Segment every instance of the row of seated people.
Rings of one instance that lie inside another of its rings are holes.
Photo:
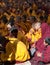
[[[36,0],[35,1],[28,2],[26,0],[22,1],[20,0],[20,2],[16,2],[15,0],[13,1],[13,0],[7,0],[7,1],[6,0],[4,0],[0,2],[0,14],[1,14],[0,19],[3,15],[6,15],[7,18],[9,20],[12,15],[16,18],[16,16],[21,16],[22,17],[23,15],[26,15],[28,18],[29,16],[36,16],[36,18],[38,18],[38,21],[40,16],[46,17],[46,18],[48,17],[49,19],[47,22],[50,23],[50,21],[49,20],[50,20],[50,5],[49,4],[50,2],[49,1],[47,2],[47,0],[46,0],[46,2],[43,1],[41,0],[37,0],[37,3]],[[11,6],[7,6],[10,5],[14,3],[14,4],[19,4],[15,6],[14,5]],[[4,1],[6,1],[5,3]],[[28,0],[28,1],[30,1]],[[7,2],[7,1],[9,1]],[[14,1],[15,1],[15,2]]]
[[[17,16],[16,18],[13,16],[11,16],[9,20],[8,20],[6,15],[3,15],[0,20],[0,34],[4,35],[4,36],[8,34],[8,30],[7,27],[9,23],[11,26],[15,25],[17,27],[21,27],[25,32],[26,33],[29,31],[33,23],[36,22],[36,18],[39,22],[45,22],[49,24],[50,22],[50,14],[47,19],[46,15],[45,17],[41,16],[40,15],[39,19],[35,17],[37,16],[32,16],[26,17],[28,16],[24,15],[21,17],[22,16]]]

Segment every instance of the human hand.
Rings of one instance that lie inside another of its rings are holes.
[[[42,57],[42,53],[38,52],[37,51],[37,55],[38,57]]]

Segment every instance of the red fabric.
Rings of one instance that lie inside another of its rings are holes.
[[[50,62],[50,46],[49,46],[46,48],[45,47],[43,43],[44,43],[44,39],[47,37],[50,37],[50,26],[46,23],[42,23],[42,27],[41,25],[42,31],[42,38],[40,38],[36,44],[37,51],[41,52],[42,54],[45,48],[47,50],[45,50],[44,54],[44,58],[40,57],[37,57],[36,53],[35,52],[35,57],[34,55],[33,60],[36,60],[38,63],[38,61],[42,61],[46,63],[49,62]]]
[[[46,23],[42,23],[41,30],[42,28],[42,38],[40,38],[37,42],[36,46],[39,51],[42,51],[44,48],[43,44],[44,40],[46,37],[50,37],[50,26]]]
[[[45,62],[50,62],[50,46],[48,46],[45,51],[44,54],[44,59],[41,60]]]
[[[40,52],[43,54],[41,57],[38,57],[35,53],[35,55],[32,60],[38,62],[39,62],[39,61],[47,63],[50,62],[50,46],[46,47],[47,48],[44,47],[43,51]],[[44,51],[44,53],[42,52]],[[44,49],[45,49],[46,50],[44,50]],[[38,49],[38,51],[39,51],[39,50]]]

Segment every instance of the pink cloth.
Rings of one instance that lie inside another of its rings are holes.
[[[36,46],[39,51],[42,51],[44,47],[43,44],[44,40],[46,37],[50,37],[50,26],[46,23],[42,23],[41,27],[42,31],[42,38],[40,38],[37,42]]]
[[[47,46],[47,48],[44,46],[43,42],[44,42],[44,40],[46,37],[50,37],[50,26],[47,23],[42,23],[41,29],[42,28],[42,38],[39,39],[36,44],[37,51],[41,52],[41,53],[43,53],[43,56],[42,57],[37,57],[36,53],[35,53],[35,56],[33,57],[33,60],[36,60],[38,62],[38,61],[42,61],[44,62],[47,63],[47,62],[50,62],[50,46]],[[43,51],[45,52],[43,53]],[[44,50],[45,49],[45,51]],[[44,56],[44,57],[43,56]]]

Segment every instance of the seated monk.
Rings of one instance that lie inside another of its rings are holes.
[[[24,63],[25,65],[25,61],[27,63],[28,62],[29,64],[28,65],[30,64],[31,65],[29,61],[28,61],[26,61],[30,59],[30,56],[25,44],[17,39],[18,30],[15,28],[13,29],[11,29],[11,37],[9,38],[9,42],[6,43],[7,42],[4,41],[6,44],[5,47],[6,52],[5,53],[1,53],[1,60],[6,63],[7,62],[11,62],[9,63],[13,62],[17,64],[17,63],[21,64],[19,63]],[[1,44],[1,39],[0,42]],[[6,39],[6,38],[5,37],[5,39]],[[13,42],[13,40],[14,40],[14,41]]]

